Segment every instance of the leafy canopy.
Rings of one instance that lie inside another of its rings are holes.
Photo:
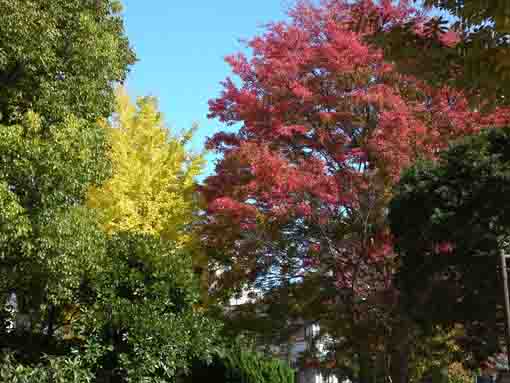
[[[510,129],[490,129],[479,135],[469,137],[452,145],[441,155],[437,163],[425,161],[418,163],[407,171],[396,188],[389,215],[392,229],[402,264],[398,277],[409,304],[414,307],[414,315],[431,322],[448,323],[456,322],[465,323],[472,335],[484,340],[488,348],[497,346],[499,334],[504,334],[501,287],[498,277],[499,252],[506,249],[510,228],[509,200],[510,184]],[[474,338],[474,346],[482,346]]]
[[[37,113],[46,121],[59,121],[71,114],[85,118],[92,122],[100,117],[108,117],[112,111],[114,98],[113,91],[114,84],[125,79],[128,65],[134,62],[135,56],[129,45],[125,35],[118,0],[0,0],[0,123],[7,124],[19,121],[29,109]]]
[[[366,14],[382,14],[380,27],[404,23],[415,15],[415,10],[404,5],[394,6],[389,3],[332,1],[317,7],[301,3],[290,11],[291,21],[271,24],[265,34],[249,41],[254,57],[250,60],[241,54],[227,57],[234,74],[240,78],[240,85],[227,78],[221,96],[210,101],[210,116],[228,124],[240,123],[239,133],[217,133],[208,144],[223,155],[216,168],[216,173],[207,179],[202,191],[208,204],[209,222],[205,230],[211,249],[229,267],[220,277],[222,286],[235,286],[249,281],[267,287],[286,281],[302,281],[315,275],[320,280],[333,285],[347,299],[356,302],[372,293],[368,286],[386,288],[391,285],[391,267],[381,274],[376,264],[392,263],[394,254],[385,215],[392,184],[397,181],[402,170],[420,155],[431,158],[453,138],[476,132],[492,125],[501,126],[510,116],[502,112],[484,116],[470,108],[462,94],[449,88],[430,88],[412,77],[402,75],[384,59],[382,52],[364,42],[364,37],[373,32],[375,26],[364,22]]]
[[[106,257],[101,271],[87,281],[86,288],[91,292],[80,301],[80,315],[73,327],[76,334],[84,337],[91,345],[82,348],[85,357],[99,347],[105,350],[91,367],[97,377],[108,376],[123,382],[135,381],[154,382],[173,382],[176,376],[184,373],[190,368],[192,359],[208,360],[217,339],[217,324],[193,308],[199,299],[199,291],[193,272],[191,255],[178,249],[173,243],[155,236],[132,233],[122,233],[109,236],[106,242]]]
[[[117,107],[111,126],[105,127],[110,147],[109,155],[112,166],[112,177],[100,187],[93,187],[88,194],[88,205],[98,211],[100,222],[107,233],[126,231],[157,235],[167,240],[172,240],[177,244],[183,245],[191,241],[190,225],[193,223],[197,209],[197,200],[195,194],[195,178],[201,171],[204,161],[202,155],[194,155],[187,149],[186,144],[192,138],[193,128],[180,136],[172,136],[164,125],[163,118],[157,107],[156,99],[148,97],[138,99],[137,104],[133,105],[125,91],[121,87],[117,93]]]
[[[510,3],[505,0],[486,1],[482,0],[426,0],[425,5],[438,7],[442,12],[443,16],[428,20],[420,15],[404,24],[391,25],[387,28],[380,28],[375,31],[375,41],[384,51],[386,56],[394,60],[399,70],[425,80],[435,86],[448,85],[465,91],[473,104],[483,108],[491,109],[498,105],[508,106],[510,98],[510,42],[508,35],[510,28]],[[371,14],[367,19],[377,19],[378,14]]]
[[[295,372],[284,362],[280,360],[266,357],[259,353],[235,343],[215,354],[212,363],[208,364],[203,362],[195,363],[189,376],[184,379],[184,383],[190,383],[198,381],[215,381],[229,383],[294,383],[295,379]]]

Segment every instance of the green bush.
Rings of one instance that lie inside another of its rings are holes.
[[[59,357],[47,358],[45,363],[38,363],[37,365],[29,366],[18,363],[11,355],[6,354],[1,361],[0,370],[0,382],[19,383],[87,383],[92,382],[92,374],[83,365],[83,361],[78,357]]]
[[[195,362],[190,373],[184,380],[184,383],[190,383],[200,381],[210,381],[228,383],[294,383],[294,370],[289,367],[286,363],[277,359],[265,357],[259,353],[242,349],[238,347],[233,347],[225,352],[216,354],[211,363],[201,362]]]

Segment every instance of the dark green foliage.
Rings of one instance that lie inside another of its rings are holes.
[[[418,318],[429,323],[465,323],[471,336],[465,339],[466,344],[480,349],[479,339],[483,339],[485,352],[493,352],[497,346],[498,336],[504,333],[503,326],[502,293],[499,277],[499,252],[507,246],[506,241],[510,233],[510,138],[510,128],[491,130],[456,143],[441,155],[437,163],[425,161],[417,164],[405,173],[397,187],[390,208],[389,218],[402,264],[398,277],[399,282],[410,309]]]
[[[192,359],[207,359],[213,343],[216,339],[216,325],[192,307],[198,302],[198,287],[193,277],[191,256],[176,250],[170,242],[163,242],[158,237],[130,234],[119,234],[108,240],[106,257],[103,269],[88,281],[93,303],[89,305],[85,301],[77,325],[77,333],[87,339],[108,348],[101,358],[101,367],[98,372],[99,376],[114,376],[136,382],[170,382],[176,374],[186,370]]]
[[[434,6],[444,10],[462,19],[467,27],[479,25],[488,22],[492,22],[495,30],[506,33],[510,32],[510,3],[506,0],[491,0],[490,2],[486,0],[425,0],[425,4],[429,6]]]
[[[95,382],[173,382],[175,376],[187,371],[191,360],[207,360],[217,336],[217,324],[193,308],[199,298],[197,282],[193,277],[191,256],[175,249],[171,242],[165,242],[156,237],[123,233],[110,238],[105,237],[95,226],[94,221],[85,221],[83,213],[77,211],[74,216],[55,219],[56,224],[68,223],[59,228],[61,242],[48,242],[48,256],[39,267],[47,278],[39,281],[39,289],[44,289],[46,294],[31,290],[34,284],[33,275],[34,264],[28,264],[31,285],[23,285],[17,279],[17,295],[23,298],[27,308],[42,307],[38,312],[29,311],[32,327],[23,331],[4,330],[1,346],[14,354],[9,363],[11,369],[4,367],[4,374],[14,373],[14,369],[39,377],[52,373],[65,375],[65,366],[72,363],[79,367],[82,375],[93,377]],[[50,256],[58,250],[60,259],[57,264]],[[87,255],[83,259],[72,256]],[[74,380],[81,383],[87,380]]]
[[[69,357],[47,358],[46,363],[41,363],[34,366],[23,366],[18,364],[11,355],[7,355],[1,360],[0,369],[0,381],[12,383],[86,383],[91,382],[93,377],[91,373],[84,368],[81,358],[74,356]]]
[[[184,378],[184,383],[201,382],[211,381],[226,383],[294,383],[294,371],[283,362],[279,360],[265,357],[258,353],[236,346],[229,349],[225,352],[219,353],[214,357],[212,363],[198,362],[194,364],[190,375]]]

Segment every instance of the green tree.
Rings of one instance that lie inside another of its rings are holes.
[[[73,328],[74,333],[91,343],[80,348],[85,357],[99,347],[105,349],[100,358],[92,367],[99,382],[115,379],[120,382],[173,382],[176,376],[184,373],[189,369],[192,360],[207,360],[217,339],[217,324],[194,308],[199,298],[199,292],[192,269],[192,259],[189,253],[181,251],[170,241],[165,241],[156,236],[130,233],[119,233],[108,238],[106,248],[107,255],[101,271],[87,281],[86,288],[90,293],[77,302],[80,306],[80,315]]]
[[[76,274],[79,286],[67,290],[71,293],[65,300],[62,293],[56,297],[67,306],[55,323],[65,327],[55,328],[53,347],[44,341],[43,336],[40,343],[27,344],[27,338],[20,341],[21,350],[10,347],[17,359],[8,354],[5,363],[0,370],[0,376],[7,378],[13,376],[23,382],[38,382],[69,381],[80,383],[91,381],[98,382],[173,382],[177,375],[186,373],[193,360],[208,360],[214,343],[217,339],[217,325],[194,308],[199,298],[198,290],[193,275],[191,256],[179,250],[169,241],[163,241],[155,236],[127,233],[122,233],[106,237],[96,243],[86,242],[95,248],[95,254],[90,248],[87,255],[94,257],[91,271],[83,261],[76,267],[65,266]],[[40,349],[22,351],[33,344]],[[67,238],[65,243],[71,243],[73,239]],[[67,275],[67,270],[61,270],[62,274]],[[42,358],[41,351],[48,355]],[[65,226],[58,229],[66,231]]]
[[[4,346],[12,346],[22,353],[37,355],[43,347],[50,351],[55,340],[55,328],[59,326],[60,318],[66,304],[79,287],[81,278],[95,267],[96,256],[101,256],[101,234],[90,212],[80,207],[90,183],[101,182],[107,173],[107,160],[104,155],[105,143],[100,130],[95,129],[93,124],[71,117],[58,124],[45,127],[37,115],[29,112],[22,124],[0,128],[0,177],[2,181],[2,203],[5,208],[2,214],[2,241],[0,262],[2,306],[16,299],[14,314],[5,316],[1,328]],[[16,321],[16,331],[10,331],[10,321]]]
[[[68,306],[76,303],[84,281],[98,273],[106,254],[105,239],[92,212],[82,207],[89,186],[103,182],[109,175],[110,167],[106,152],[105,134],[97,121],[111,114],[114,84],[123,80],[134,57],[124,34],[118,4],[113,1],[33,1],[1,0],[0,5],[0,201],[2,208],[0,234],[2,241],[0,245],[0,327],[2,352],[13,352],[16,369],[39,363],[61,365],[60,360],[71,361],[70,348],[77,339],[70,339],[66,330],[74,319]],[[43,353],[49,356],[43,360]]]
[[[438,162],[423,161],[410,168],[401,179],[391,203],[389,217],[402,264],[398,278],[411,311],[425,323],[464,323],[468,336],[465,340],[465,345],[473,349],[481,360],[497,350],[504,328],[501,284],[497,277],[499,254],[506,247],[510,228],[509,198],[510,194],[510,155],[508,151],[510,140],[510,130],[506,128],[491,130],[456,143],[440,155]]]
[[[101,117],[107,117],[111,114],[114,100],[113,89],[116,83],[125,79],[127,66],[133,63],[135,58],[124,32],[120,3],[116,0],[0,0],[0,124],[8,124],[20,121],[28,110],[36,111],[46,121],[60,121],[70,114],[93,121]]]

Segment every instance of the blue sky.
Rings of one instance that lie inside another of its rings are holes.
[[[133,96],[152,95],[159,99],[161,109],[171,130],[179,130],[189,128],[193,122],[199,122],[199,129],[192,146],[196,150],[201,149],[206,138],[223,128],[218,122],[206,118],[208,111],[207,101],[217,96],[221,90],[219,83],[230,73],[229,67],[223,62],[225,56],[243,49],[239,39],[252,37],[262,32],[263,23],[285,19],[285,11],[288,7],[289,0],[259,0],[255,1],[217,0],[212,2],[204,0],[153,0],[149,1],[131,0],[124,0],[124,16],[127,34],[139,58],[139,62],[133,67],[127,83],[128,92]],[[205,172],[210,173],[213,169],[213,158],[209,155],[210,163]]]

